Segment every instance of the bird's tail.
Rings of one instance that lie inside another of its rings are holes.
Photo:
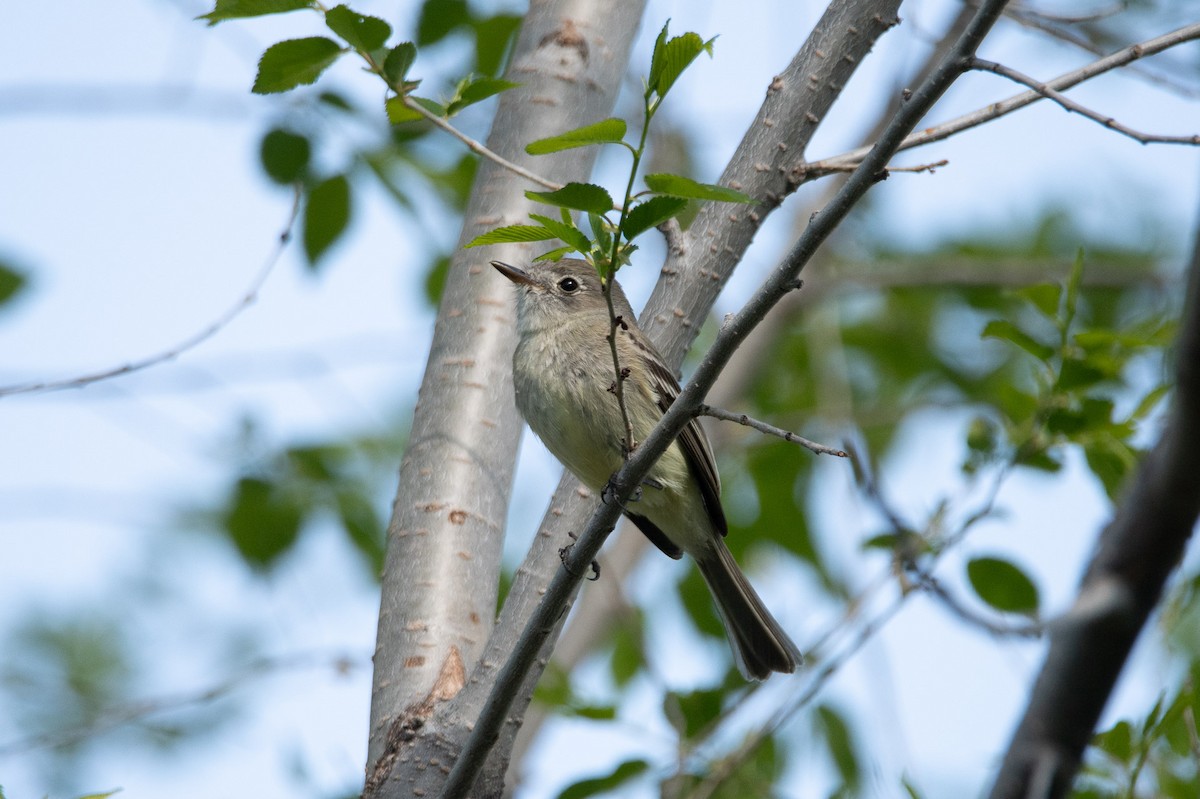
[[[802,654],[766,608],[733,557],[723,540],[714,537],[714,545],[697,560],[698,567],[713,597],[731,645],[739,671],[748,679],[763,680],[773,672],[792,673],[803,660]]]

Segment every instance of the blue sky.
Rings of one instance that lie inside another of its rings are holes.
[[[147,695],[188,693],[227,675],[221,662],[203,662],[207,619],[236,619],[264,653],[314,653],[315,663],[246,684],[247,711],[231,733],[180,758],[110,757],[92,765],[87,789],[125,788],[124,796],[294,795],[288,763],[304,761],[309,784],[340,790],[361,777],[377,596],[331,532],[316,534],[268,581],[240,572],[199,535],[171,548],[179,516],[220,496],[239,448],[239,419],[252,419],[265,443],[344,434],[395,421],[412,404],[433,319],[421,296],[421,236],[379,194],[363,192],[351,234],[316,276],[305,270],[296,247],[285,250],[253,302],[206,343],[158,367],[82,389],[0,398],[0,630],[29,615],[149,597],[144,583],[169,583],[162,607],[141,608],[135,636],[156,663]],[[304,15],[206,28],[191,18],[209,9],[201,3],[66,0],[55,4],[13,4],[0,31],[0,257],[28,270],[33,284],[23,300],[0,311],[0,385],[70,377],[168,351],[239,303],[272,253],[289,211],[289,194],[266,181],[257,167],[257,137],[290,101],[249,95],[256,57],[270,42],[316,29]],[[1137,145],[1044,102],[1008,119],[903,157],[904,164],[950,159],[935,175],[895,176],[873,194],[886,235],[919,247],[986,225],[1033,218],[1045,204],[1067,203],[1093,241],[1146,239],[1181,254],[1195,218],[1200,156],[1193,148]],[[995,761],[1039,650],[1032,646],[997,647],[918,600],[831,687],[831,695],[890,709],[898,735],[878,752],[882,763],[907,764],[917,775],[973,778]],[[780,4],[725,4],[651,0],[634,59],[643,65],[660,25],[719,36],[714,60],[701,59],[672,95],[670,113],[695,129],[701,179],[714,180],[761,100],[767,82],[788,60],[817,13]],[[982,531],[976,545],[1026,551],[1049,608],[1063,608],[1107,503],[1077,467],[1056,485],[1020,479],[1005,494],[1018,510],[1008,522]],[[895,89],[895,75],[919,60],[950,6],[932,0],[904,8],[902,29],[886,38],[856,80],[862,105],[840,105],[812,146],[814,158],[848,149],[872,114],[867,102]],[[1200,131],[1200,103],[1127,78],[1112,77],[1072,95],[1136,127],[1170,134]],[[914,513],[951,482],[960,433],[931,420],[909,432],[949,465],[940,475],[924,454],[890,464],[897,494]],[[582,750],[568,725],[536,751],[528,796],[544,796],[565,778],[558,765],[570,749],[577,776],[603,769],[625,744],[605,739]],[[1082,64],[1084,56],[1004,24],[982,52],[1043,78]],[[864,523],[846,474],[827,470],[829,544],[851,560]],[[531,439],[523,452],[514,517],[518,529],[530,528],[558,468]],[[766,227],[718,310],[735,309],[788,239],[794,221],[781,213]],[[816,631],[830,608],[805,608],[805,592],[766,571],[763,589],[792,630]],[[974,75],[953,90],[934,114],[940,120],[1019,91],[994,75]],[[0,757],[0,782],[10,799],[42,796],[47,788],[27,757]],[[1149,651],[1125,695],[1131,704],[1154,692],[1165,676]],[[327,78],[370,104],[379,91],[348,65]],[[354,7],[404,24],[415,16],[414,4],[365,0]],[[648,293],[653,267],[626,277],[636,305]],[[650,583],[676,566],[655,560],[638,567]],[[180,104],[134,103],[149,90],[166,92]],[[24,733],[0,718],[0,746]],[[329,662],[343,652],[357,666],[339,675]],[[795,795],[808,795],[808,777],[796,775]],[[682,680],[703,678],[680,662]],[[661,634],[676,637],[668,617]]]

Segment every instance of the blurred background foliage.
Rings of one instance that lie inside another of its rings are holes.
[[[945,601],[947,612],[1000,637],[1042,618],[1038,576],[1023,569],[1019,553],[972,548],[971,531],[997,516],[996,495],[1015,473],[1035,473],[1052,482],[1074,452],[1112,501],[1150,442],[1170,383],[1169,356],[1178,306],[1177,252],[1159,248],[1154,238],[1097,243],[1080,230],[1072,207],[1049,204],[1023,224],[979,228],[919,251],[902,249],[875,231],[877,209],[866,205],[806,274],[806,285],[772,322],[772,336],[744,352],[736,410],[854,450],[856,483],[876,522],[863,540],[831,545],[813,511],[821,505],[823,463],[786,442],[761,436],[725,437],[719,448],[734,551],[739,560],[804,583],[842,622],[806,643],[815,673],[839,662],[830,638],[863,627],[863,571],[876,566],[896,606],[917,592]],[[36,760],[54,796],[88,788],[88,762],[137,749],[158,757],[230,734],[249,683],[298,666],[339,672],[368,665],[330,657],[272,661],[256,645],[253,621],[239,622],[237,608],[205,606],[187,590],[186,562],[206,558],[215,536],[250,583],[267,581],[317,530],[335,530],[357,569],[351,580],[377,580],[394,477],[405,440],[403,408],[388,424],[330,438],[282,442],[259,435],[255,418],[232,420],[224,451],[230,475],[220,496],[180,501],[173,527],[120,589],[68,607],[31,609],[17,628],[1,631],[0,712],[14,720],[21,737],[0,743],[0,756]],[[756,735],[726,722],[754,707],[759,689],[738,679],[697,571],[669,581],[697,644],[721,674],[703,689],[670,690],[658,670],[663,653],[650,634],[662,603],[628,604],[593,631],[582,682],[572,664],[551,665],[535,699],[549,713],[625,730],[631,717],[658,716],[675,734],[677,772],[647,759],[628,759],[602,775],[584,775],[561,796],[582,797],[657,782],[663,796],[773,796],[787,773],[821,762],[831,796],[924,794],[903,776],[875,774],[865,742],[875,721],[817,693],[792,709],[801,721]],[[379,107],[367,107],[331,82],[277,104],[263,126],[259,158],[264,175],[282,187],[301,186],[300,238],[309,270],[336,269],[333,253],[370,197],[384,196],[420,232],[425,299],[435,307],[477,162],[423,122],[389,126]],[[1098,735],[1076,797],[1195,797],[1198,784],[1197,574],[1194,568],[1178,578],[1160,636],[1180,675],[1142,717],[1123,720]],[[436,97],[463,75],[499,76],[520,16],[466,0],[426,0],[406,24],[423,57],[423,92]],[[933,415],[961,441],[960,480],[917,517],[892,506],[887,463]],[[1178,6],[1135,1],[1118,14],[1075,22],[1017,7],[1021,24],[1051,29],[1099,53],[1169,27]],[[209,643],[193,674],[206,689],[177,695],[157,674],[154,653],[138,641],[194,638],[202,628]],[[689,130],[678,112],[655,133],[650,169],[689,172],[695,159]],[[1145,79],[1196,87],[1197,59],[1172,53]],[[0,315],[37,276],[35,268],[1,262]],[[302,796],[357,795],[353,774],[341,788],[312,784],[296,766]],[[934,577],[943,552],[962,549],[966,565],[958,580]],[[474,108],[456,122],[482,139],[487,115]]]

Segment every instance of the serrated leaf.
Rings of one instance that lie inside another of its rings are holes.
[[[536,256],[531,260],[534,262],[554,262],[573,252],[576,252],[576,248],[572,246],[563,246],[546,252]]]
[[[981,335],[982,338],[994,338],[1009,342],[1028,352],[1043,361],[1049,360],[1055,352],[1053,348],[1038,341],[1008,320],[991,320],[985,327]]]
[[[494,244],[509,243],[519,243],[551,240],[559,237],[555,233],[541,226],[523,225],[519,224],[501,227],[477,236],[464,246],[468,248]]]
[[[707,52],[712,56],[712,45],[715,39],[704,42],[697,33],[692,32],[667,40],[667,25],[665,25],[654,46],[650,73],[647,83],[647,100],[653,92],[660,98],[664,97],[679,77],[701,52]]]
[[[617,118],[610,118],[600,122],[594,123],[553,136],[535,141],[526,146],[525,151],[531,155],[542,155],[590,145],[622,142],[628,126],[624,120]]]
[[[299,86],[313,83],[344,51],[335,41],[322,37],[309,37],[280,42],[267,49],[260,60],[257,75],[251,91],[258,94],[267,94],[287,91]]]
[[[293,11],[312,7],[312,0],[217,0],[213,11],[195,18],[207,20],[209,26],[213,26],[219,22],[230,19],[252,17]]]
[[[384,76],[391,87],[398,88],[404,81],[408,72],[415,60],[417,53],[416,46],[411,42],[403,42],[390,49],[384,61],[383,68]]]
[[[562,208],[582,211],[602,215],[613,208],[612,196],[603,188],[597,185],[571,182],[556,191],[526,191],[525,196],[534,201]]]
[[[396,124],[425,120],[425,116],[405,104],[404,98],[397,96],[388,99],[385,103],[385,108],[390,124]],[[444,117],[447,109],[434,101],[414,96],[408,96],[409,100],[425,109],[435,116]]]
[[[364,15],[354,11],[345,5],[339,5],[326,12],[326,23],[329,28],[343,39],[353,48],[367,52],[375,50],[383,46],[391,34],[391,26],[385,21],[374,16]]]
[[[540,223],[566,244],[583,253],[587,253],[591,246],[591,240],[581,231],[573,226],[552,218],[535,214],[529,214],[530,218]]]
[[[343,174],[323,180],[310,190],[304,216],[303,245],[309,265],[313,266],[328,249],[344,232],[349,222],[351,209],[349,182]]]
[[[454,100],[447,105],[447,114],[452,115],[471,105],[482,101],[502,92],[516,87],[521,84],[501,79],[486,77],[472,79],[460,88]]]
[[[661,173],[646,175],[644,180],[648,188],[657,194],[689,199],[738,203],[754,203],[753,199],[741,192],[717,185],[701,183],[679,175]]]
[[[558,799],[581,799],[606,793],[611,793],[627,782],[645,772],[649,769],[649,763],[643,760],[637,759],[621,763],[606,775],[583,780],[567,787],[558,795]]]
[[[967,576],[975,592],[986,603],[999,611],[1035,615],[1039,605],[1039,595],[1035,584],[1021,569],[1009,561],[994,557],[972,558],[967,565]]]
[[[307,137],[278,128],[270,131],[264,136],[260,148],[260,160],[266,174],[276,183],[288,185],[300,180],[307,170],[311,154],[311,147]]]
[[[659,225],[683,211],[687,206],[688,201],[684,198],[669,196],[655,196],[630,208],[623,225],[622,233],[627,240],[631,240],[643,232]]]

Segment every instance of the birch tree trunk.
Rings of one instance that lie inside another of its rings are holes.
[[[522,263],[531,256],[527,247],[508,246],[456,251],[450,267],[404,458],[388,534],[374,666],[366,794],[382,789],[405,768],[394,770],[398,759],[425,762],[421,742],[439,737],[438,707],[461,689],[487,642],[495,614],[504,527],[521,424],[514,405],[510,362],[515,339],[511,287],[487,265],[493,257]],[[523,23],[507,77],[523,85],[502,95],[488,144],[493,151],[556,182],[587,179],[596,148],[533,159],[522,148],[530,141],[610,116],[642,10],[641,0],[534,0]],[[481,164],[464,219],[460,244],[493,227],[522,221],[533,207],[523,191],[539,187],[486,160]]]

